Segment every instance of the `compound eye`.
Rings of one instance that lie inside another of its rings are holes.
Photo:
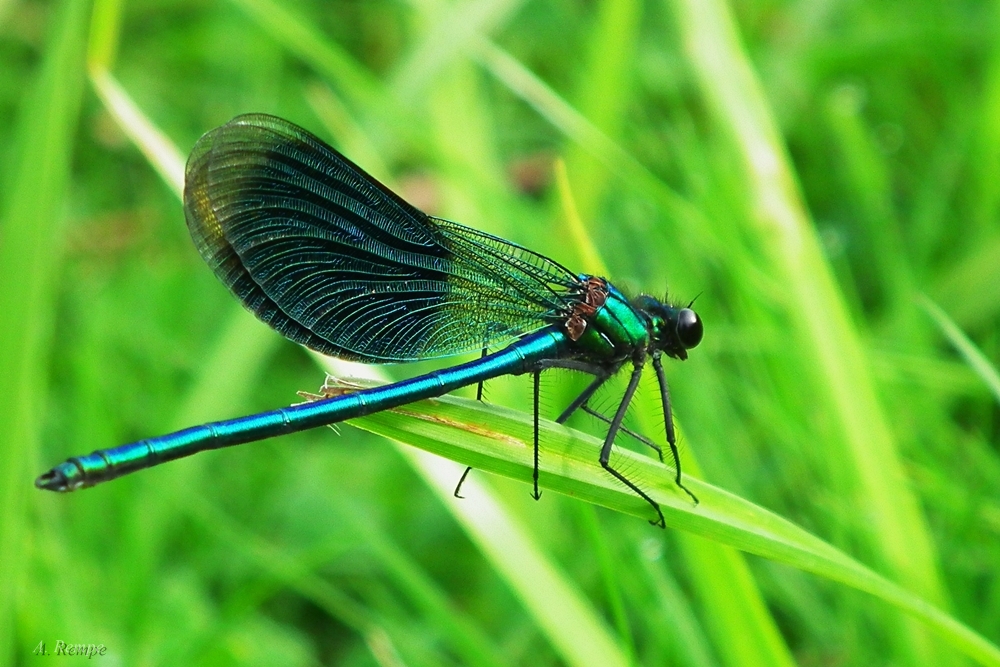
[[[683,308],[678,312],[677,319],[677,335],[679,340],[685,349],[690,349],[695,347],[701,342],[703,334],[703,326],[701,321],[697,314],[690,308]]]

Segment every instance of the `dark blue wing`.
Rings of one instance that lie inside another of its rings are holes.
[[[187,164],[184,205],[187,224],[200,254],[239,300],[259,318],[290,339],[328,355],[368,362],[404,361],[444,356],[493,346],[562,319],[579,299],[580,280],[564,267],[532,251],[456,223],[433,218],[411,206],[314,135],[282,119],[257,113],[238,117],[200,138]]]

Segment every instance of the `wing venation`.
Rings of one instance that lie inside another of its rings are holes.
[[[360,361],[385,362],[433,358],[494,346],[559,320],[578,299],[579,281],[569,270],[541,255],[488,234],[423,214],[312,134],[280,118],[251,113],[237,118],[201,137],[188,160],[185,189],[185,217],[196,247],[216,274],[254,315],[287,337],[324,354]]]

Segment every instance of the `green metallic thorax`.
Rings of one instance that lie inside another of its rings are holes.
[[[629,358],[639,351],[644,352],[650,341],[648,318],[631,305],[622,293],[609,283],[607,287],[607,300],[592,317],[584,333],[576,342],[576,346],[585,356],[596,359],[611,361],[617,361]]]

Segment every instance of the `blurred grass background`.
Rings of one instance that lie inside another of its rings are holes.
[[[39,641],[104,643],[106,664],[554,665],[558,664],[799,665],[966,664],[956,651],[875,599],[829,581],[549,492],[536,504],[523,484],[478,474],[522,531],[517,547],[557,574],[526,594],[466,522],[388,442],[345,425],[340,436],[324,429],[178,462],[72,496],[43,495],[31,488],[32,477],[62,458],[192,424],[288,404],[323,380],[310,357],[244,315],[191,248],[176,195],[124,132],[91,85],[106,66],[137,106],[183,153],[205,131],[244,111],[272,112],[311,128],[428,211],[510,238],[584,271],[601,262],[618,285],[697,301],[707,338],[687,362],[667,367],[676,411],[685,428],[683,459],[705,479],[788,518],[943,609],[993,642],[1000,640],[1000,467],[997,400],[988,383],[1000,355],[1000,10],[996,3],[553,0],[314,2],[139,0],[100,3],[0,1],[0,433],[0,664],[28,664]],[[590,249],[567,222],[552,168],[561,156]],[[531,383],[514,377],[487,386],[491,402],[528,409]],[[580,380],[554,373],[543,384],[545,409],[554,417]],[[584,621],[612,641],[607,658],[572,652]],[[649,434],[663,438],[648,386],[631,417]],[[942,321],[956,324],[989,363],[968,363]],[[534,606],[547,600],[558,610],[576,604],[577,624],[551,622]],[[386,368],[400,378],[427,367]],[[597,433],[600,427],[580,418],[572,425]],[[942,308],[929,316],[920,293]]]

